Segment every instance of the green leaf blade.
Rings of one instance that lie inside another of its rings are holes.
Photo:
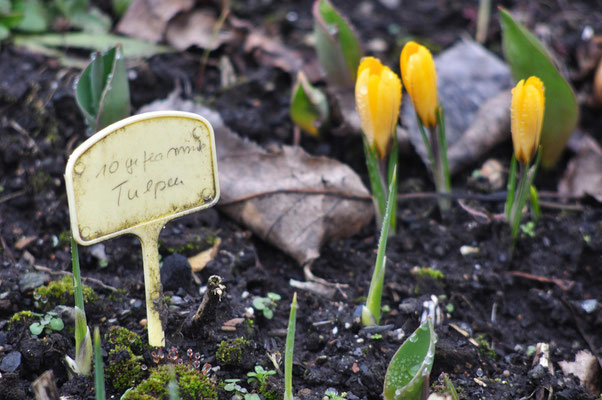
[[[429,375],[433,364],[435,353],[435,346],[437,338],[431,320],[427,319],[402,345],[394,355],[388,367],[385,378],[384,391],[383,395],[385,400],[417,400],[421,398],[421,394],[425,377]]]
[[[313,6],[314,26],[314,31],[316,39],[316,50],[321,64],[325,70],[329,82],[335,86],[344,87],[350,87],[354,85],[360,60],[363,54],[359,41],[354,31],[348,21],[344,18],[339,13],[328,0],[316,0]]]
[[[552,59],[541,43],[523,26],[515,21],[507,10],[501,9],[502,41],[505,58],[509,63],[515,80],[525,79],[531,76],[537,76],[543,81],[545,88],[545,110],[541,138],[541,144],[543,149],[542,162],[543,167],[550,167],[557,161],[569,138],[577,124],[579,115],[578,104],[573,89],[557,69]]]
[[[328,102],[325,94],[320,90],[311,85],[303,72],[299,72],[298,78],[292,92],[290,107],[290,114],[292,121],[304,131],[314,136],[319,136],[320,130],[327,123],[329,113],[328,106]]]
[[[296,291],[293,296],[289,317],[289,321],[287,331],[285,353],[285,389],[284,400],[293,400],[292,370],[293,362],[294,347],[296,324],[297,295]]]
[[[130,99],[129,86],[125,64],[120,45],[118,45],[101,55],[96,52],[88,66],[81,75],[76,84],[76,100],[88,122],[91,132],[94,133],[111,124],[130,115]]]

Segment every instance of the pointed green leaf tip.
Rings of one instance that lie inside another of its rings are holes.
[[[129,116],[130,112],[130,99],[129,86],[124,58],[121,51],[121,46],[117,45],[103,54],[95,53],[90,63],[83,72],[76,83],[76,100],[88,123],[90,133],[94,133],[119,120]]]
[[[104,372],[103,362],[101,348],[101,343],[99,329],[98,327],[95,327],[94,332],[94,358],[95,380],[95,386],[96,400],[105,400],[106,398]]]
[[[320,62],[326,73],[328,82],[334,86],[345,87],[352,87],[355,83],[358,65],[363,54],[359,42],[355,33],[348,21],[344,18],[339,13],[328,0],[316,0],[313,5],[314,29],[316,40],[316,49]]]
[[[533,76],[537,76],[543,81],[545,88],[545,107],[544,118],[541,136],[542,156],[542,166],[551,167],[557,160],[562,152],[578,121],[578,106],[574,91],[555,66],[551,57],[540,42],[522,25],[516,22],[508,11],[500,8],[502,31],[503,50],[506,59],[510,65],[514,79],[518,81]]]
[[[420,399],[424,381],[426,377],[430,375],[435,355],[435,346],[437,339],[431,319],[427,318],[421,325],[402,345],[394,355],[388,367],[385,378],[384,391],[383,395],[385,400],[409,400]]]
[[[303,72],[299,72],[297,82],[293,88],[290,107],[290,115],[293,122],[306,132],[314,136],[319,136],[320,130],[328,123],[329,115],[328,101],[326,95],[316,88],[311,85]]]

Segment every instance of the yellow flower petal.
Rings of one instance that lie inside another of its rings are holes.
[[[373,57],[367,57],[362,60],[358,69],[358,76],[355,89],[356,105],[363,131],[370,146],[376,149],[382,159],[386,156],[390,139],[396,125],[401,101],[401,80],[387,67],[382,65],[379,60]]]
[[[408,42],[404,47],[400,56],[400,63],[402,78],[407,91],[411,98],[420,119],[425,126],[432,127],[436,125],[437,121],[438,95],[437,97],[437,77],[434,62],[430,51],[425,47],[413,42]]]
[[[527,164],[530,162],[537,151],[539,144],[545,107],[544,85],[538,77],[530,77],[527,81],[521,80],[512,90],[511,115],[511,127],[513,144],[515,156],[520,163]]]
[[[371,114],[368,92],[370,73],[370,69],[361,69],[361,64],[358,70],[358,77],[356,83],[355,90],[356,108],[359,115],[363,131],[370,145],[374,144],[374,129],[372,121],[372,112]]]

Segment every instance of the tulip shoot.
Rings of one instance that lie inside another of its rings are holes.
[[[396,205],[396,196],[389,196],[380,235],[376,261],[365,306],[362,307],[361,318],[362,325],[367,326],[378,325],[380,321],[381,311],[382,291],[384,283],[384,279],[386,266],[386,250],[394,203]],[[395,165],[391,174],[391,184],[389,190],[390,193],[395,193],[397,178],[397,169]]]
[[[344,18],[340,14],[328,0],[315,0],[312,11],[314,19],[314,30],[317,54],[322,67],[326,73],[328,83],[336,87],[352,87],[356,79],[356,72],[362,56],[362,51],[356,34],[350,23]]]
[[[393,357],[389,365],[385,376],[384,391],[383,396],[385,400],[413,400],[426,399],[428,394],[429,387],[428,382],[434,359],[437,337],[431,319],[427,318],[405,342],[401,346]]]
[[[90,135],[117,121],[130,115],[130,94],[126,68],[121,46],[118,45],[102,54],[94,52],[90,63],[82,73],[75,85],[77,103],[81,110],[87,122]]]

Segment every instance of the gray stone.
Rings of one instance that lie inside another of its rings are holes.
[[[9,373],[15,372],[21,364],[21,353],[17,351],[14,351],[7,354],[2,360],[0,364],[0,369],[2,372]]]
[[[34,289],[45,284],[50,278],[49,274],[38,272],[27,272],[29,273],[22,274],[19,279],[19,288],[21,292],[26,292]]]

